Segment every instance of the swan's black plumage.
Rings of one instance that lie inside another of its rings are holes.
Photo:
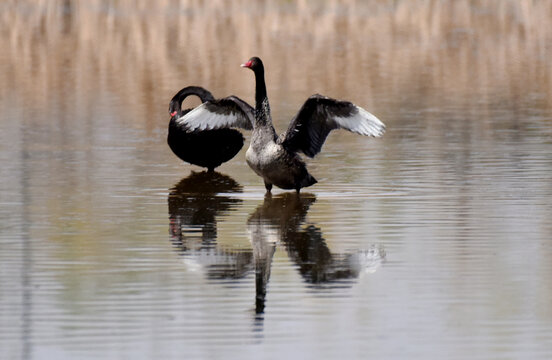
[[[284,146],[287,150],[293,152],[300,151],[312,158],[321,151],[322,146],[330,132],[335,129],[344,128],[348,130],[362,135],[381,136],[384,130],[380,124],[354,124],[354,120],[356,116],[362,116],[358,113],[366,111],[347,101],[340,101],[317,94],[308,98],[290,124],[287,131],[279,137],[278,142]],[[335,118],[342,119],[349,119],[353,126],[347,126],[341,122],[334,120]]]
[[[309,97],[291,122],[286,132],[278,137],[273,127],[264,77],[264,67],[262,61],[256,56],[241,66],[254,70],[256,80],[255,101],[255,117],[250,147],[246,153],[246,159],[250,167],[263,178],[268,191],[275,185],[284,189],[295,189],[298,193],[301,188],[312,185],[317,182],[308,172],[304,163],[296,152],[300,151],[311,158],[319,153],[330,131],[339,128],[363,135],[377,137],[382,136],[386,126],[372,114],[348,101],[341,101],[317,94]],[[190,129],[213,129],[231,127],[249,128],[247,113],[241,112],[235,107],[230,111],[222,104],[211,101],[207,102],[182,118]]]
[[[169,124],[167,142],[172,151],[183,161],[206,168],[210,171],[233,158],[242,148],[244,140],[243,136],[238,130],[227,128],[221,128],[213,130],[190,130],[181,118],[193,109],[182,110],[181,105],[185,98],[191,95],[197,96],[201,99],[202,103],[209,102],[220,104],[219,108],[226,109],[227,113],[234,105],[243,113],[252,112],[251,106],[234,96],[217,100],[213,96],[208,90],[195,86],[191,86],[181,89],[172,99],[168,108],[171,118]]]

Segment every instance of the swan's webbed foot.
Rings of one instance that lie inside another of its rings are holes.
[[[267,183],[265,180],[264,185],[265,183],[265,187],[268,193],[270,193],[273,186],[271,183]]]

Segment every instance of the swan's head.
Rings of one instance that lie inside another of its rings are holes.
[[[256,57],[253,57],[243,64],[241,64],[241,68],[242,67],[248,68],[254,71],[257,71],[263,69],[263,64],[260,58]]]
[[[169,108],[169,113],[171,117],[174,117],[180,115],[181,109],[180,110],[180,105],[178,101],[171,101]]]

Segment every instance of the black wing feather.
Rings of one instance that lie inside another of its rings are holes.
[[[327,137],[332,130],[343,127],[339,122],[335,121],[336,118],[349,118],[358,113],[358,108],[352,103],[345,101],[340,101],[320,95],[316,94],[308,98],[290,124],[287,131],[280,136],[280,143],[290,151],[302,151],[306,156],[313,157],[319,153]]]

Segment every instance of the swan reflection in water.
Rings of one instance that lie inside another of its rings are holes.
[[[322,235],[321,229],[313,224],[304,224],[309,207],[316,202],[316,197],[311,194],[284,193],[274,196],[267,194],[262,202],[247,219],[247,227],[252,249],[236,249],[217,247],[217,217],[236,209],[244,201],[232,195],[241,193],[242,187],[231,178],[216,172],[201,172],[192,174],[178,183],[170,192],[168,200],[169,206],[171,240],[174,246],[183,257],[185,264],[193,269],[205,271],[209,279],[222,279],[237,280],[245,277],[254,270],[256,290],[255,301],[255,314],[264,313],[268,282],[270,278],[272,259],[277,248],[283,248],[294,263],[306,283],[316,288],[351,286],[362,272],[374,272],[385,259],[384,249],[374,246],[368,249],[343,253],[332,253]]]
[[[273,256],[277,246],[283,246],[290,257],[297,266],[302,278],[308,283],[317,287],[327,288],[339,283],[339,287],[353,284],[346,281],[358,278],[361,272],[372,272],[376,270],[385,258],[384,249],[374,246],[367,250],[352,251],[347,253],[332,253],[327,245],[320,228],[312,224],[302,226],[310,206],[316,201],[316,197],[311,194],[284,193],[274,197],[269,194],[265,197],[264,202],[253,212],[247,223],[254,254],[256,286],[256,314],[264,313],[267,286],[270,276],[270,269]]]
[[[174,247],[183,257],[183,261],[190,270],[200,270],[205,271],[209,279],[235,279],[244,277],[253,267],[253,258],[251,250],[238,251],[217,246],[217,217],[225,214],[240,206],[242,200],[231,195],[242,192],[242,187],[231,177],[215,172],[205,172],[193,172],[187,177],[183,179],[170,190],[168,201],[171,241]]]

